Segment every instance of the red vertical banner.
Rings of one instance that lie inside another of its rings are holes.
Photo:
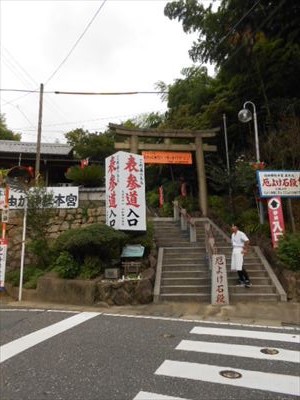
[[[164,195],[163,186],[161,185],[158,190],[159,190],[159,207],[163,207],[164,201]]]
[[[280,197],[273,197],[269,199],[268,200],[268,209],[269,221],[272,239],[273,247],[276,248],[278,247],[278,242],[280,238],[284,235],[285,231],[284,219],[283,215],[281,199]]]

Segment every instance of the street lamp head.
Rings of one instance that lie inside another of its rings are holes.
[[[252,120],[252,115],[251,111],[245,108],[243,108],[243,109],[239,111],[238,116],[239,121],[244,122],[242,123],[246,123]]]

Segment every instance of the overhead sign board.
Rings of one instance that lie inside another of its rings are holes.
[[[52,195],[53,199],[53,203],[50,207],[63,209],[64,208],[78,208],[79,200],[79,194],[78,187],[49,187],[45,188],[45,194]],[[9,192],[8,205],[10,209],[22,209],[24,208],[26,193],[17,191],[11,188]],[[4,207],[5,201],[5,191],[0,189],[0,206]],[[33,190],[34,188],[28,190]]]
[[[260,197],[272,197],[276,196],[285,197],[300,197],[300,171],[270,171],[264,170],[262,171],[256,171]]]
[[[171,152],[149,151],[143,151],[142,154],[144,157],[145,163],[152,164],[192,164],[192,153],[190,152]]]

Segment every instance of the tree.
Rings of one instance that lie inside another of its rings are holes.
[[[86,158],[88,157],[92,160],[100,162],[102,164],[104,164],[105,158],[114,153],[114,133],[109,131],[104,133],[91,133],[80,128],[69,132],[65,134],[67,141],[73,148],[77,157],[80,158]]]
[[[0,114],[0,140],[9,140],[20,141],[21,139],[21,134],[15,133],[9,129],[8,128],[6,124],[5,116],[2,114]]]

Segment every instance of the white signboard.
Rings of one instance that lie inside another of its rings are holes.
[[[7,246],[7,240],[5,239],[0,239],[0,288],[4,288],[5,276],[6,264]]]
[[[225,305],[229,304],[228,285],[227,279],[226,260],[225,255],[213,254],[212,259],[212,282],[211,305]]]
[[[257,171],[257,179],[260,193],[260,197],[272,197],[276,196],[283,197],[300,197],[300,171],[269,171]]]
[[[0,209],[3,209],[5,205],[5,189],[1,188],[0,189]]]
[[[143,156],[126,152],[120,151],[107,158],[105,165],[106,187],[106,224],[118,230],[135,230],[142,231],[146,230],[146,212],[145,191],[144,160]]]
[[[47,194],[51,194],[53,197],[53,208],[78,208],[79,198],[78,187],[49,187],[45,188]],[[25,192],[18,192],[10,188],[8,201],[9,209],[20,209],[24,208],[25,200]],[[4,204],[4,199],[5,191],[1,189],[0,194],[0,204]],[[34,189],[35,188],[29,189],[29,192]]]

